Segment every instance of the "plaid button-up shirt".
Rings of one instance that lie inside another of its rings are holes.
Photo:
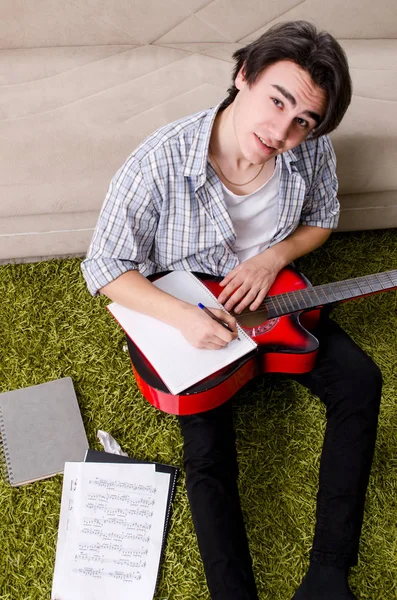
[[[225,204],[220,181],[208,160],[208,149],[212,127],[219,106],[179,120],[157,130],[134,151],[113,178],[106,196],[86,259],[82,262],[82,270],[89,289],[92,294],[128,270],[137,269],[144,275],[167,270],[189,270],[224,276],[240,263],[235,251],[236,234]],[[325,136],[316,140],[310,137],[292,151],[287,151],[277,157],[281,164],[277,228],[269,246],[276,244],[292,233],[299,224],[329,228],[337,227],[339,213],[335,155],[329,138]]]

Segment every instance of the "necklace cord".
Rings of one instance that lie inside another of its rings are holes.
[[[262,164],[259,171],[258,172],[253,178],[248,181],[244,183],[237,183],[233,182],[226,177],[217,161],[212,153],[212,151],[209,151],[209,155],[210,157],[215,163],[220,173],[225,180],[226,181],[234,186],[241,187],[247,185],[252,182],[259,176],[262,171],[264,167],[265,163]]]

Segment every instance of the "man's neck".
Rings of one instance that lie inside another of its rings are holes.
[[[240,149],[234,128],[233,117],[233,103],[216,116],[211,134],[209,149],[209,158],[218,176],[225,186],[233,192],[239,195],[245,195],[253,192],[264,184],[270,178],[274,171],[275,161],[274,156],[263,165],[254,165],[244,157]],[[230,182],[237,182],[239,185],[234,185]],[[248,182],[247,186],[240,184]],[[258,177],[254,176],[258,173]]]
[[[242,173],[252,167],[252,164],[245,158],[240,149],[235,132],[233,118],[233,111],[234,107],[232,103],[216,116],[213,127],[210,140],[210,152],[218,160],[227,162],[230,168],[234,171]]]

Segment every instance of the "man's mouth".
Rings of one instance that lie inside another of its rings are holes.
[[[255,134],[259,140],[260,140],[263,145],[272,150],[276,150],[276,148],[275,148],[269,144],[260,136],[256,134]]]

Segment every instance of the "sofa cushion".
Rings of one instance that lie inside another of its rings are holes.
[[[126,45],[0,50],[0,81],[3,85],[0,100],[0,134],[1,140],[0,169],[3,195],[0,205],[0,260],[33,256],[85,253],[110,179],[134,148],[152,131],[165,123],[215,104],[223,98],[230,81],[233,51],[246,42],[172,42],[165,45]],[[341,125],[332,135],[337,155],[342,209],[340,224],[342,230],[397,226],[397,170],[394,166],[397,158],[397,39],[341,39],[350,63],[354,89],[352,103]]]

